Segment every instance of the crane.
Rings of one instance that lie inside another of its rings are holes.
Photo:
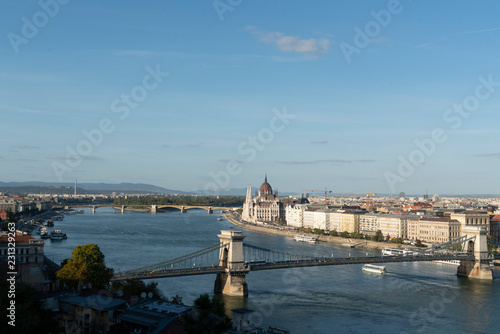
[[[333,193],[335,194],[339,194],[356,195],[366,195],[366,210],[369,211],[370,203],[369,196],[376,196],[376,193],[369,193],[369,190],[367,190],[366,194],[364,193]]]
[[[327,205],[327,193],[332,193],[331,189],[329,192],[327,189],[327,187],[325,187],[324,191],[322,190],[304,190],[302,191],[313,192],[324,192],[325,196],[325,205]]]

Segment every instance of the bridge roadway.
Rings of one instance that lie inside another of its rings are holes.
[[[475,261],[474,255],[462,255],[458,256],[454,255],[425,255],[423,256],[394,256],[372,257],[327,258],[320,258],[308,260],[298,260],[274,262],[267,262],[263,261],[255,262],[246,262],[244,266],[236,269],[238,271],[247,272],[265,270],[280,269],[302,267],[325,266],[338,265],[361,264],[393,263],[398,262],[418,262],[444,260],[460,260]],[[223,273],[226,272],[226,268],[222,266],[200,267],[195,266],[191,268],[184,268],[168,270],[163,270],[122,275],[118,272],[111,280],[140,279],[151,279],[198,275]]]

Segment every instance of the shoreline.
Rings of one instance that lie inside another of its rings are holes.
[[[248,223],[243,223],[234,218],[235,213],[228,212],[224,215],[227,220],[233,224],[244,229],[269,234],[279,235],[293,238],[297,235],[307,235],[317,237],[319,242],[323,242],[330,243],[346,247],[356,248],[373,249],[381,250],[385,248],[403,248],[404,245],[396,244],[392,244],[385,242],[378,242],[369,240],[353,239],[324,235],[319,235],[311,233],[300,232],[294,229],[279,229],[269,226],[260,226]],[[355,247],[349,246],[350,244],[355,245]],[[356,244],[363,243],[365,244],[358,245]]]

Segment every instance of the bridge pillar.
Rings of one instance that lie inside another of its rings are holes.
[[[245,238],[240,231],[236,231],[222,230],[218,236],[221,242],[227,245],[219,251],[219,265],[226,268],[224,273],[218,273],[216,279],[214,286],[214,293],[223,294],[231,296],[235,296],[244,297],[248,296],[248,289],[246,281],[246,275],[249,271],[249,268],[245,267],[243,253],[243,239]]]
[[[157,213],[157,205],[152,205],[151,208],[151,213]]]
[[[181,206],[181,214],[182,214],[186,213],[186,210],[184,206]]]
[[[92,206],[92,214],[95,214],[96,206]]]
[[[212,207],[208,207],[208,213],[211,214],[213,213],[213,211]]]
[[[475,241],[468,241],[468,243],[465,250],[470,253],[474,253],[475,261],[461,261],[461,263],[457,270],[457,275],[472,278],[493,280],[493,273],[490,267],[488,259],[487,235],[487,231],[484,227],[476,226],[464,226],[462,229],[462,235],[466,235],[468,237],[476,236]]]
[[[122,205],[121,208],[121,213],[123,214],[125,209],[125,205]]]

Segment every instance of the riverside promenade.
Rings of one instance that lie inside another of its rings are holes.
[[[317,237],[319,242],[324,242],[331,243],[347,247],[348,244],[356,245],[356,249],[357,248],[375,249],[394,248],[403,248],[408,245],[404,245],[385,242],[377,242],[369,240],[355,239],[338,237],[326,235],[321,235],[301,232],[294,228],[286,226],[263,225],[259,225],[244,221],[243,221],[238,213],[229,211],[224,214],[226,219],[235,225],[244,229],[263,233],[279,235],[293,238],[297,235],[307,235]],[[365,244],[357,245],[362,242]]]

